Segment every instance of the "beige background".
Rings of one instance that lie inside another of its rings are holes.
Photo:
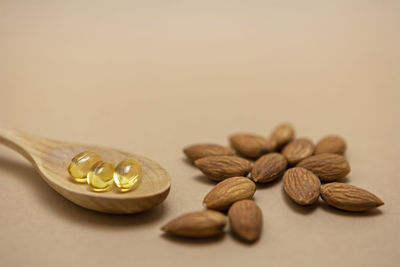
[[[205,266],[298,266],[398,266],[400,258],[399,136],[400,94],[400,1],[77,1],[0,1],[0,118],[3,125],[21,128],[36,134],[56,139],[106,145],[145,155],[158,161],[169,171],[173,180],[171,193],[164,204],[150,212],[134,216],[112,216],[89,211],[71,204],[47,186],[23,158],[5,147],[0,146],[0,266]],[[278,122],[289,121],[295,125],[299,136],[309,136],[315,141],[325,134],[336,133],[343,135],[349,143],[348,157],[353,169],[346,181],[373,191],[387,203],[379,211],[365,214],[350,214],[331,209],[321,204],[317,208],[302,209],[285,199],[281,181],[258,189],[255,199],[264,211],[265,228],[261,240],[253,246],[245,246],[228,234],[219,240],[195,242],[163,237],[159,229],[166,222],[181,213],[201,209],[201,200],[213,185],[183,158],[182,148],[195,142],[215,142],[226,145],[228,135],[236,131],[249,131],[267,135]]]

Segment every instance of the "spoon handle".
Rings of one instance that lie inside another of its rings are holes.
[[[44,138],[36,137],[19,130],[15,129],[0,128],[0,143],[5,145],[19,153],[27,159],[33,164],[35,165],[37,164],[36,160],[38,159],[51,148],[53,147],[55,142],[48,140]]]

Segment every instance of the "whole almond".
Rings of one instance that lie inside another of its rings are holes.
[[[294,139],[295,135],[295,131],[293,126],[291,124],[285,123],[277,126],[274,130],[271,135],[271,139],[276,141],[276,144],[278,149],[283,147],[283,146],[287,144]]]
[[[288,169],[283,176],[284,190],[288,197],[298,204],[301,205],[309,205],[314,203],[318,200],[320,192],[320,188],[321,184],[317,176],[312,173],[312,172],[300,167],[293,167],[295,168]]]
[[[207,157],[201,158],[195,161],[195,165],[207,176],[211,179],[217,181],[221,181],[225,179],[230,177],[241,176],[245,176],[251,171],[252,167],[251,162],[247,160],[240,157],[232,156],[211,156]]]
[[[231,136],[230,141],[232,147],[239,155],[250,158],[255,158],[259,157],[264,154],[274,151],[276,147],[276,142],[259,135],[243,133],[239,133]]]
[[[290,165],[294,165],[304,159],[312,155],[314,152],[315,147],[311,140],[310,140],[306,138],[300,138],[294,140],[289,143],[283,148],[282,153],[286,158],[289,164]]]
[[[206,196],[203,201],[203,202],[208,209],[221,210],[225,210],[229,208],[234,202],[245,199],[251,199],[256,191],[256,187],[254,183],[249,179],[245,177],[233,177],[224,180],[216,185]]]
[[[263,222],[263,217],[261,209],[257,205],[254,201],[250,200],[240,200],[242,201],[235,202],[228,211],[228,215],[233,233],[234,233],[242,240],[246,242],[253,242],[260,238]]]
[[[315,154],[330,153],[339,154],[341,155],[345,153],[347,147],[346,143],[344,139],[338,136],[334,135],[330,135],[323,138],[317,143],[315,151]]]
[[[309,157],[303,160],[297,164],[297,167],[302,167],[311,171],[316,175],[317,175],[320,180],[325,181],[330,181],[342,178],[346,176],[350,171],[350,166],[346,158],[340,155],[328,153],[323,153],[325,154],[320,154]]]
[[[192,161],[194,161],[200,158],[211,156],[232,155],[234,155],[234,151],[231,149],[220,145],[214,144],[196,144],[188,147],[184,149],[184,152],[187,157]]]
[[[287,166],[287,161],[285,157],[278,153],[270,153],[261,157],[256,161],[254,165],[251,173],[251,177],[255,182],[262,183],[266,183],[274,180],[282,176]]]
[[[176,218],[169,222],[160,229],[167,233],[179,236],[196,238],[216,236],[222,234],[226,224],[227,220],[225,215],[219,212],[210,210],[204,210],[206,211],[194,212],[185,214]]]
[[[378,207],[384,204],[383,201],[373,194],[365,190],[352,185],[341,183],[334,182],[326,184],[321,187],[321,195],[324,201],[330,205],[339,209],[350,211],[364,211],[373,209]]]

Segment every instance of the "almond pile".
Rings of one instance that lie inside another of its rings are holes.
[[[363,189],[347,184],[333,181],[346,177],[350,170],[350,166],[344,154],[347,148],[346,142],[340,136],[330,135],[323,138],[315,145],[309,138],[296,138],[294,128],[289,124],[280,124],[269,137],[247,133],[238,133],[231,136],[229,140],[233,149],[215,144],[197,144],[185,148],[184,152],[188,159],[192,161],[197,168],[212,180],[218,182],[215,186],[205,197],[203,201],[206,210],[184,214],[163,226],[162,230],[170,234],[187,237],[210,237],[223,234],[228,218],[233,233],[241,240],[247,242],[253,242],[259,239],[262,231],[263,217],[261,209],[252,199],[256,191],[256,184],[269,183],[283,176],[283,189],[287,196],[298,205],[311,205],[317,202],[320,196],[329,205],[345,211],[367,211],[378,207],[384,204],[377,196]]]

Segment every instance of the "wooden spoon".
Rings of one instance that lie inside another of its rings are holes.
[[[147,210],[159,204],[164,201],[168,194],[170,189],[170,177],[166,170],[160,166],[157,162],[142,156],[104,147],[70,143],[33,136],[19,130],[11,129],[0,129],[0,142],[18,152],[28,159],[43,179],[55,190],[63,196],[78,205],[90,209],[102,212],[122,214],[123,213],[136,213]],[[135,190],[125,193],[120,193],[115,190],[102,193],[93,192],[87,184],[76,184],[67,171],[67,167],[71,159],[77,154],[86,150],[94,151],[100,154],[104,160],[116,164],[120,161],[126,158],[135,158],[142,166],[142,180],[140,185]]]

